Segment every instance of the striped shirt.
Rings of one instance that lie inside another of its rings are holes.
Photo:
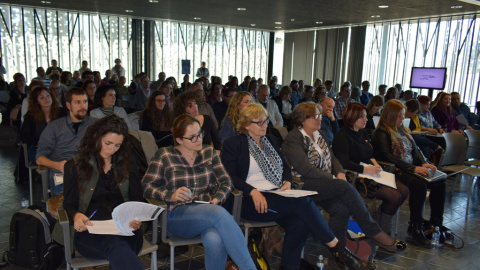
[[[142,182],[145,198],[154,198],[158,200],[163,200],[167,205],[167,210],[172,211],[176,206],[185,204],[182,202],[173,203],[171,200],[173,193],[179,188],[184,186],[190,189],[192,193],[193,200],[209,201],[216,197],[220,202],[224,202],[233,188],[232,182],[219,157],[211,146],[205,144],[202,149],[197,154],[194,164],[190,166],[179,150],[172,146],[159,149],[152,159]]]

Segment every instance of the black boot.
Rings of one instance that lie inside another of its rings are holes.
[[[349,250],[346,247],[342,248],[332,247],[334,248],[330,248],[330,250],[334,256],[337,264],[341,269],[366,270],[371,270],[376,269],[376,265],[373,263],[364,260],[360,258],[354,254]]]
[[[408,234],[407,241],[415,245],[421,246],[427,248],[432,248],[431,241],[425,237],[423,230],[423,224],[421,223],[412,223],[410,222],[408,229]]]

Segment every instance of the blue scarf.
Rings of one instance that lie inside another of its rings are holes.
[[[249,135],[247,133],[247,137],[249,146],[249,152],[253,157],[258,164],[264,175],[267,180],[277,186],[281,187],[283,183],[282,179],[283,169],[283,163],[280,157],[274,148],[265,136],[262,136],[260,140],[263,150],[259,146],[255,140]]]

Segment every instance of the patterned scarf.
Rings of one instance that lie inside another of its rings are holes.
[[[114,113],[114,106],[110,107],[100,107],[100,109],[106,116],[113,115]]]
[[[329,150],[328,144],[320,133],[316,143],[307,135],[304,135],[303,140],[303,146],[309,160],[310,164],[320,169],[325,172],[332,173],[332,166],[330,148]],[[294,171],[293,175],[296,177],[302,177],[298,172]],[[315,143],[319,146],[320,151],[319,153],[316,147],[315,148]]]
[[[249,147],[249,152],[253,157],[258,164],[264,175],[267,180],[277,186],[281,188],[282,184],[283,164],[281,158],[265,136],[262,136],[260,140],[263,150],[259,146],[256,142],[251,136],[247,134],[247,136]]]
[[[392,151],[394,155],[398,158],[402,160],[405,160],[406,156],[407,155],[406,150],[403,144],[402,134],[396,131],[387,128],[388,132],[390,133],[392,145]],[[413,139],[409,133],[409,129],[405,128],[403,126],[399,128],[404,128],[406,132],[405,131],[405,135],[412,143]]]

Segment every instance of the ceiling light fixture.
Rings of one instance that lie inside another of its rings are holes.
[[[275,29],[281,29],[281,27],[280,26],[276,26]]]
[[[51,2],[49,1],[41,1],[41,3],[46,4],[51,4]]]
[[[280,22],[275,22],[275,24],[279,25],[283,24]]]
[[[296,20],[294,19],[293,17],[291,20],[292,22]]]
[[[202,19],[198,17],[194,17],[194,20],[200,20]]]
[[[316,22],[316,24],[323,24],[323,22]]]
[[[382,8],[387,8],[390,6],[386,5],[380,5],[377,7],[384,9]]]
[[[373,15],[370,17],[375,18],[380,18],[380,15]]]
[[[251,24],[252,27],[255,27],[257,25],[255,24]]]
[[[149,0],[150,3],[159,3],[159,1],[157,0]]]
[[[451,6],[452,9],[456,9],[463,8],[463,6],[459,5],[458,5]]]
[[[237,8],[238,11],[245,11],[248,9],[244,8]]]
[[[125,12],[129,13],[133,13],[135,11],[131,10],[125,10]]]

